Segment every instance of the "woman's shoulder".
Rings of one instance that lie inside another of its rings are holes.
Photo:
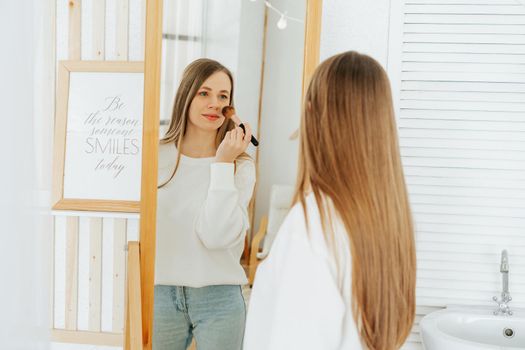
[[[309,194],[305,196],[306,216],[303,206],[300,202],[293,205],[277,234],[273,245],[270,251],[270,255],[274,255],[276,266],[282,266],[291,260],[314,261],[326,267],[334,282],[346,295],[350,292],[343,287],[351,274],[351,259],[350,244],[346,229],[339,216],[330,207],[332,202],[327,198],[323,198],[330,209],[327,214],[326,231],[321,222],[320,208],[314,194]]]
[[[332,233],[326,231],[322,224],[320,211],[320,207],[313,193],[310,193],[305,196],[305,207],[299,202],[295,203],[291,208],[279,231],[279,235],[286,239],[305,242],[304,246],[309,248],[313,254],[327,257],[332,255],[327,238],[333,234],[337,242],[346,241],[346,231],[342,222],[331,206],[329,199],[323,197],[329,209],[326,216],[326,229],[333,229]]]
[[[317,229],[317,224],[320,220],[318,206],[313,193],[305,194],[304,201],[304,207],[302,202],[297,202],[291,207],[286,220],[287,225],[291,225],[298,226],[304,229],[312,227]]]
[[[305,197],[305,208],[300,201],[292,205],[281,226],[277,234],[276,241],[293,241],[298,240],[306,243],[311,237],[309,237],[312,233],[318,235],[315,214],[316,216],[316,212],[312,206],[316,206],[315,201],[312,201],[309,195]],[[306,207],[306,216],[305,213],[305,209]],[[314,223],[313,228],[312,223]]]

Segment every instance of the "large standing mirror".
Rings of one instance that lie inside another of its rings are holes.
[[[146,124],[144,160],[158,157],[158,162],[143,162],[143,166],[156,165],[159,172],[143,170],[141,212],[141,272],[143,341],[147,349],[186,349],[196,345],[198,349],[240,349],[250,288],[258,264],[268,252],[283,211],[287,209],[296,174],[298,143],[293,136],[299,125],[303,85],[318,61],[321,1],[303,0],[257,1],[239,0],[162,0],[162,26],[154,21],[161,8],[148,4],[147,40],[145,70],[145,110],[159,115],[150,137],[157,137],[148,145]],[[222,109],[226,106],[234,107],[234,117],[228,117]],[[247,136],[250,132],[260,142],[256,148]],[[153,185],[152,172],[158,181]]]

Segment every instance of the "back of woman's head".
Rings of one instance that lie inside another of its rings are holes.
[[[325,206],[324,196],[330,198],[337,215],[343,222],[349,237],[352,260],[352,301],[354,317],[360,329],[361,337],[369,349],[378,350],[396,349],[401,346],[408,335],[415,315],[415,254],[412,222],[399,152],[390,86],[386,73],[376,61],[368,56],[353,52],[346,52],[327,59],[315,71],[306,94],[301,126],[299,172],[295,200],[305,205],[305,192],[312,190],[321,208]],[[324,228],[326,221],[324,211],[320,210]]]

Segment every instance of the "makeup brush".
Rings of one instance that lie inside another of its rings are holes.
[[[222,113],[225,117],[230,119],[236,124],[245,132],[246,132],[245,127],[235,113],[235,109],[230,106],[226,106],[222,108]],[[259,142],[252,134],[251,138],[251,142],[254,146],[258,146]]]

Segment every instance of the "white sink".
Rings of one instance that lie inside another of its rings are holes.
[[[475,307],[453,307],[427,314],[420,322],[421,336],[426,350],[482,350],[489,349],[512,350],[525,349],[525,311],[513,309],[513,316],[496,316],[492,313],[495,308]]]

